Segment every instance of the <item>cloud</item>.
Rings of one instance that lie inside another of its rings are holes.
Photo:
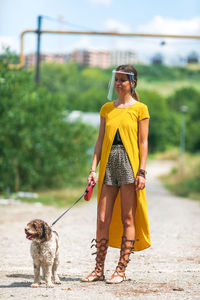
[[[196,17],[191,19],[185,20],[183,19],[181,20],[169,18],[164,18],[161,16],[155,16],[151,21],[147,23],[142,25],[137,28],[139,32],[151,33],[170,34],[174,34],[187,35],[185,34],[192,35],[199,35],[200,31],[200,17]]]
[[[130,25],[122,23],[117,20],[112,19],[108,19],[104,24],[105,31],[106,30],[116,32],[121,32],[119,33],[126,32],[131,32],[131,28]]]
[[[68,51],[73,51],[75,49],[92,49],[94,48],[91,37],[90,37],[86,35],[81,35],[80,38],[78,38],[76,42],[75,42],[70,46],[68,47]]]
[[[160,46],[163,39],[160,38],[152,39],[145,38],[147,39],[140,40],[140,46],[138,45],[135,46],[135,50],[139,53],[143,52],[144,55],[151,57],[154,53],[158,52],[162,54],[166,58],[166,62],[173,61],[184,58],[193,51],[199,52],[199,40],[178,39],[174,39],[170,38],[165,39],[166,44],[164,46]],[[137,32],[144,33],[166,34],[183,35],[200,35],[200,17],[197,17],[189,19],[182,19],[182,20],[170,18],[164,18],[161,16],[155,16],[151,21],[145,24],[141,25],[137,27]],[[150,41],[142,50],[142,45],[145,46],[145,42]]]
[[[107,6],[111,5],[112,1],[113,0],[87,0],[93,4],[102,4]]]

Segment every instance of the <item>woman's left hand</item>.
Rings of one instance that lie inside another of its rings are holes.
[[[142,176],[137,175],[136,178],[135,184],[136,188],[136,192],[138,190],[143,190],[145,187],[145,178]]]

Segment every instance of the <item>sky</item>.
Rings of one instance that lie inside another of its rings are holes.
[[[111,31],[138,33],[143,33],[193,35],[200,35],[200,0],[162,0],[124,0],[78,0],[74,1],[70,0],[0,0],[0,52],[3,53],[3,48],[9,46],[12,51],[20,53],[20,35],[24,30],[37,28],[37,16],[42,14],[42,29],[56,30]],[[67,35],[42,35],[41,46],[42,53],[68,53],[76,49],[109,50],[129,50],[134,51],[140,60],[147,61],[157,53],[161,53],[166,61],[173,64],[178,60],[183,61],[187,55],[194,51],[200,55],[200,40],[176,39],[145,38],[99,37],[84,35],[71,36]],[[24,54],[36,52],[36,38],[35,34],[30,33],[25,36],[24,42]]]

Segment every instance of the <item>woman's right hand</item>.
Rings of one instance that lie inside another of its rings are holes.
[[[88,178],[88,182],[89,184],[92,180],[96,185],[96,172],[94,171],[90,171]]]

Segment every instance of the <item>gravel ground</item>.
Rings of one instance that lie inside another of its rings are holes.
[[[90,242],[95,235],[96,217],[96,203],[95,199],[89,202],[82,201],[68,213],[55,225],[55,229],[59,234],[61,243],[60,248],[61,262],[59,268],[60,277],[62,282],[61,286],[56,286],[52,289],[42,286],[36,289],[30,288],[30,285],[33,281],[33,272],[32,261],[29,250],[31,242],[25,239],[24,228],[27,222],[34,218],[41,218],[51,224],[63,211],[55,208],[30,204],[13,204],[0,206],[0,299],[6,300],[12,298],[21,300],[44,299],[95,299],[145,299],[182,299],[200,299],[200,206],[198,202],[173,196],[164,188],[157,178],[160,174],[168,172],[172,165],[171,162],[163,162],[150,162],[148,166],[148,175],[147,186],[147,193],[148,207],[152,244],[150,248],[133,254],[126,273],[128,280],[118,285],[107,285],[103,282],[89,283],[81,283],[80,278],[92,271],[94,264],[94,257],[90,255]],[[117,263],[119,255],[119,249],[109,248],[105,268],[106,278],[111,275]]]

